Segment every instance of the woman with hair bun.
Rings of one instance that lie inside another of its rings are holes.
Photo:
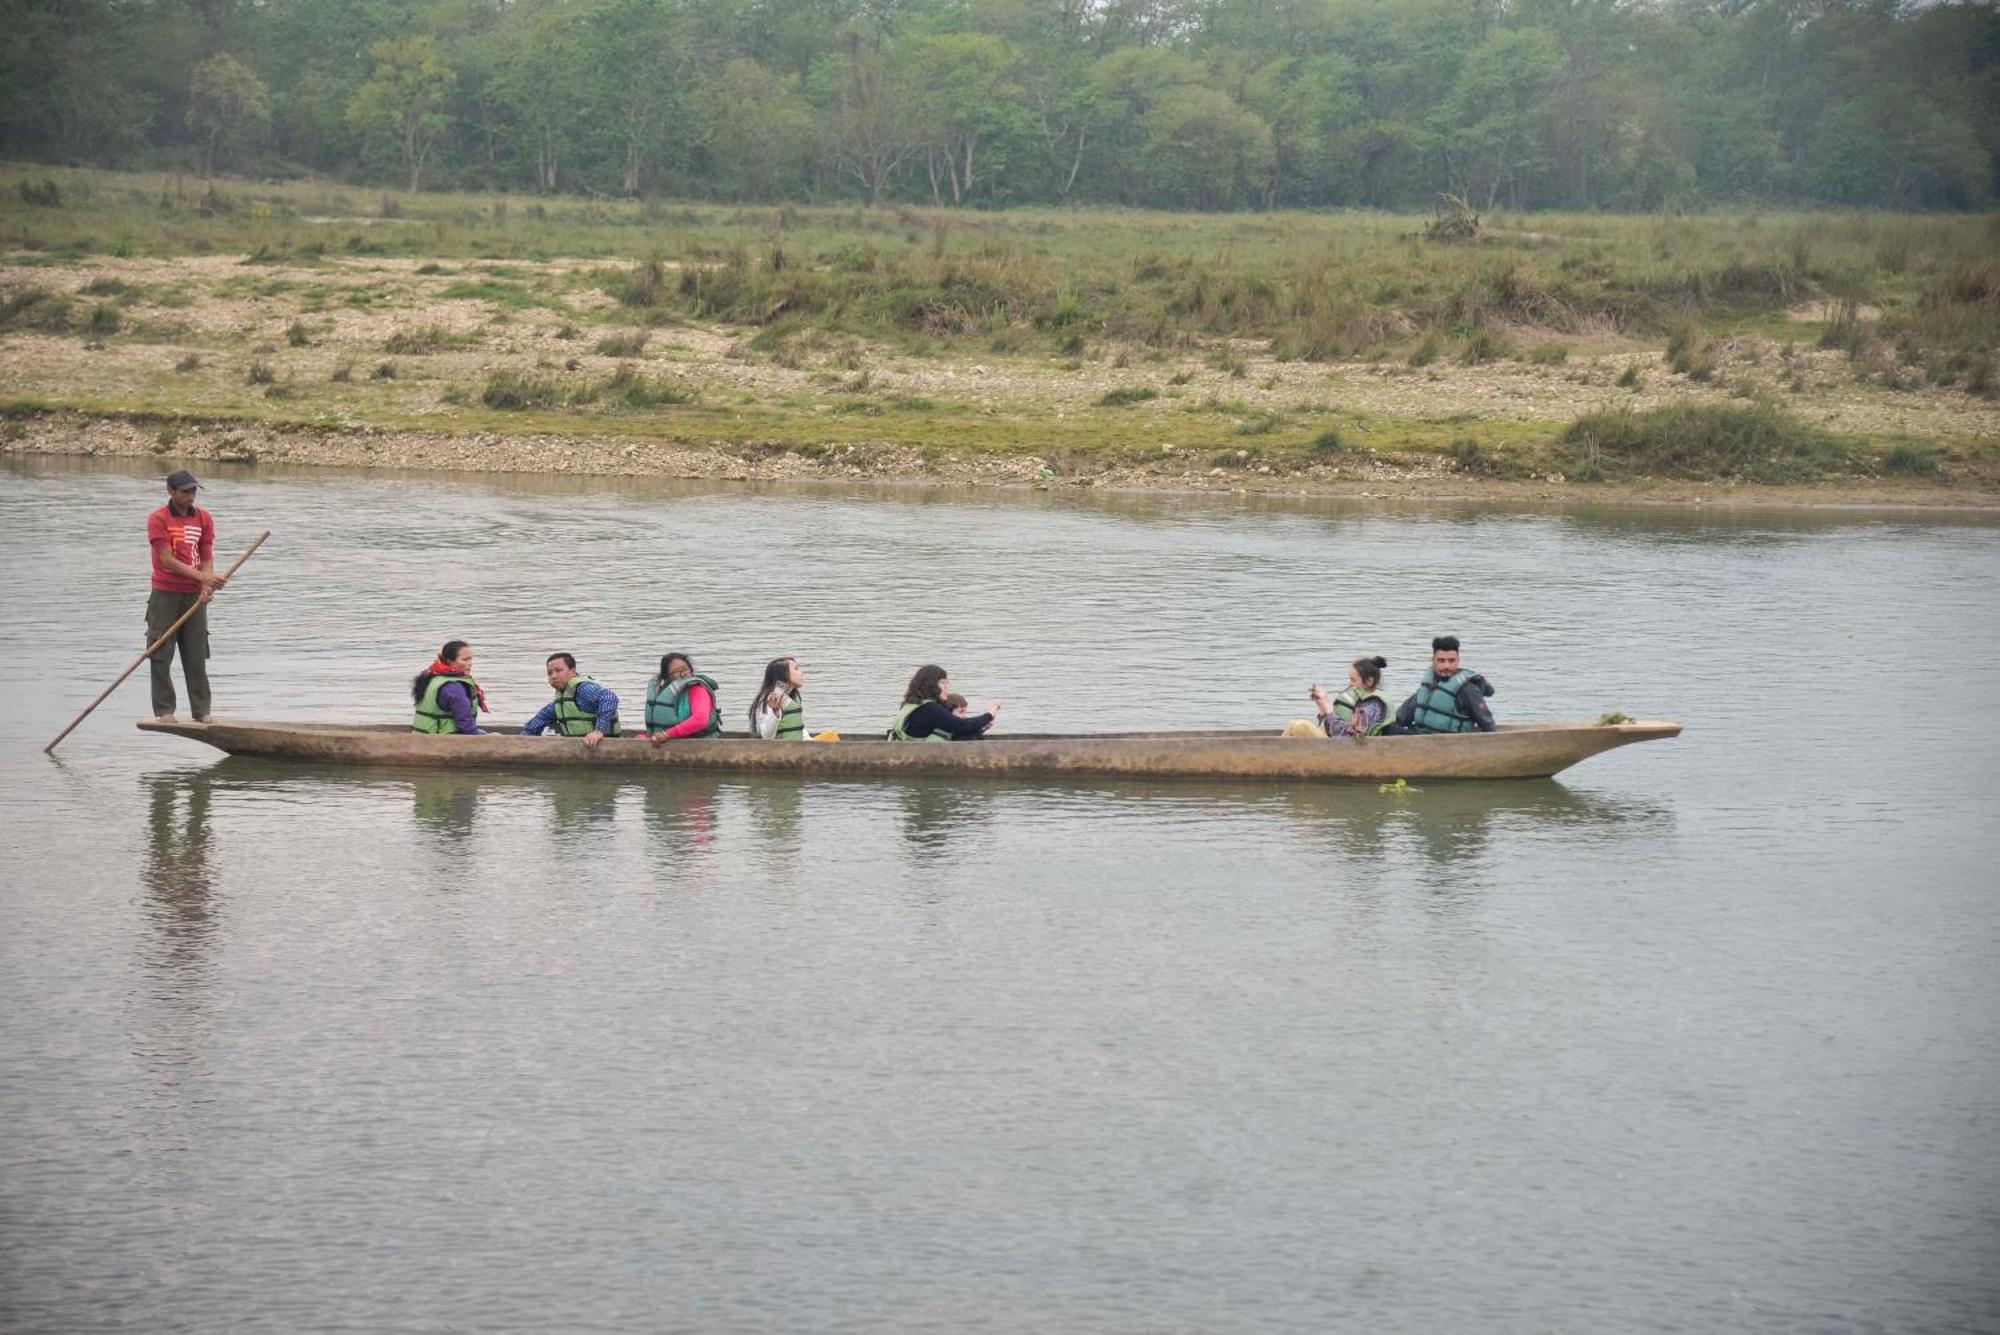
[[[1362,656],[1350,664],[1347,688],[1330,698],[1316,682],[1309,688],[1309,697],[1318,710],[1320,728],[1330,737],[1378,736],[1390,723],[1394,707],[1380,691],[1381,674],[1388,661],[1380,656]]]
[[[477,712],[488,708],[483,690],[472,676],[473,653],[470,644],[454,638],[443,645],[436,660],[413,679],[412,688],[415,710],[412,727],[414,731],[439,735],[485,735],[477,723]]]

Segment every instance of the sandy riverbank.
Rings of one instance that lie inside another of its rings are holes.
[[[0,456],[157,460],[162,472],[188,464],[214,464],[731,481],[953,486],[1292,496],[1304,498],[1761,507],[1881,507],[2000,512],[2000,491],[1917,481],[1845,480],[1794,486],[1677,482],[1581,484],[1468,477],[1444,467],[1320,466],[1282,475],[1152,464],[1097,467],[1067,459],[1060,470],[1038,456],[951,455],[891,444],[853,445],[810,456],[783,445],[596,435],[511,435],[273,427],[132,415],[108,416],[54,413],[11,421]]]

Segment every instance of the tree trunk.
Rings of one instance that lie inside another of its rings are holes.
[[[404,145],[408,170],[408,189],[412,194],[420,190],[423,153],[421,143],[421,126],[412,118],[406,118],[404,138]]]
[[[1062,198],[1066,199],[1078,174],[1087,136],[1087,129],[1079,126],[1076,151],[1067,177],[1060,192]]]

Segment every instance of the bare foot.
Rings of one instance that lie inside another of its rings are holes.
[[[212,715],[196,715],[193,720],[198,724],[205,725],[212,723]]]
[[[178,721],[175,713],[169,712],[160,714],[156,716],[156,722],[163,723],[173,723]]]

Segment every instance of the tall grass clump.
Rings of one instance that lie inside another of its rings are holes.
[[[558,378],[505,370],[490,373],[482,389],[481,402],[488,408],[504,411],[521,411],[562,407],[574,402],[575,386]]]
[[[10,295],[0,306],[0,330],[21,330],[56,334],[69,332],[73,326],[74,303],[69,298],[54,295],[35,287],[25,287]]]
[[[477,334],[453,332],[436,324],[417,328],[396,331],[384,342],[383,351],[393,355],[423,355],[449,349],[473,346],[479,342]]]
[[[699,397],[696,388],[669,377],[647,377],[628,364],[623,364],[602,381],[581,381],[502,370],[489,375],[481,392],[481,402],[491,409],[506,411],[549,410],[601,403],[611,408],[640,409],[689,403]]]
[[[1592,413],[1576,419],[1560,436],[1556,453],[1567,477],[1577,481],[1647,477],[1693,480],[1736,480],[1770,483],[1796,483],[1851,469],[1853,460],[1847,444],[1766,400],[1747,404],[1677,403],[1643,413],[1620,409]]]
[[[1115,408],[1124,407],[1158,398],[1158,391],[1149,386],[1115,387],[1105,392],[1096,402],[1097,406]]]
[[[1682,324],[1671,332],[1666,348],[1666,357],[1671,370],[1696,382],[1705,382],[1713,378],[1716,368],[1713,352],[1706,337],[1691,324]]]
[[[1879,470],[1885,475],[1914,478],[1935,478],[1942,472],[1939,451],[1932,445],[1904,443],[1893,446],[1880,457]]]
[[[643,375],[630,364],[622,364],[594,390],[593,396],[612,406],[630,409],[641,409],[690,403],[699,396],[694,387],[671,377]]]
[[[627,307],[648,308],[662,304],[667,290],[666,272],[662,260],[657,257],[650,257],[635,264],[614,294],[619,302]]]
[[[1984,395],[1992,393],[1994,351],[2000,348],[2000,259],[1947,267],[1929,282],[1911,305],[1885,313],[1879,325],[1884,336],[1925,351],[1933,368],[1929,378],[1939,384],[1962,382],[1969,393]]]
[[[1511,355],[1513,348],[1510,340],[1498,330],[1483,325],[1474,329],[1466,338],[1461,346],[1459,360],[1466,365],[1474,365],[1494,361]]]
[[[1476,439],[1468,437],[1460,437],[1453,440],[1446,451],[1446,455],[1455,471],[1474,477],[1499,477],[1515,470],[1506,461],[1483,448]]]
[[[607,335],[599,340],[595,347],[597,355],[621,358],[638,357],[643,353],[651,337],[650,332],[643,330],[632,330]]]

